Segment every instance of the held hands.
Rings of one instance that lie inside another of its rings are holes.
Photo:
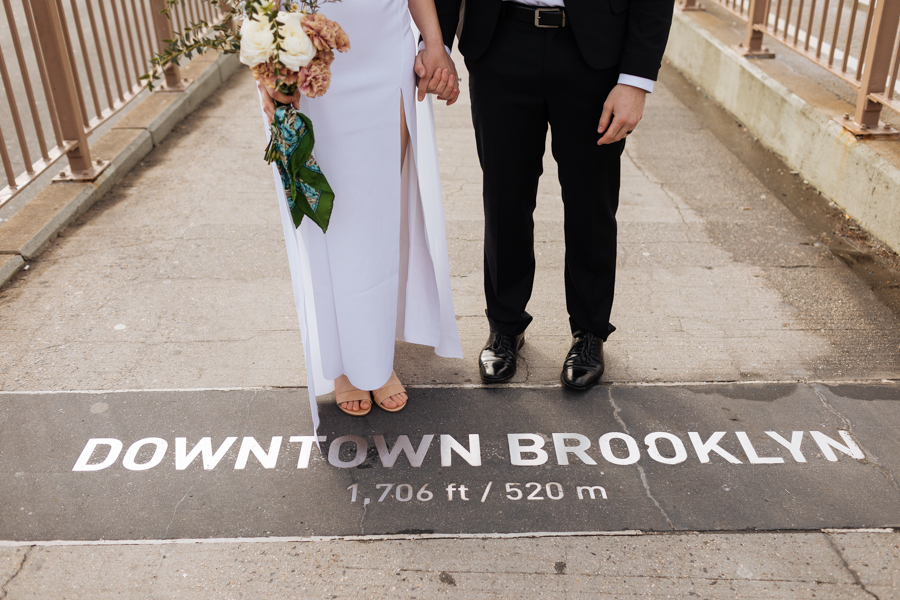
[[[437,94],[439,100],[445,100],[448,106],[456,102],[459,96],[459,80],[454,63],[443,47],[427,46],[416,56],[414,69],[417,76],[418,100],[423,101],[427,93]]]
[[[612,90],[604,103],[599,124],[598,131],[602,136],[597,143],[601,145],[610,144],[619,141],[631,133],[641,119],[645,102],[646,91],[636,87],[624,84],[618,84]]]
[[[267,87],[257,81],[257,86],[260,92],[264,111],[270,124],[274,121],[275,105],[276,101],[282,104],[293,104],[295,108],[299,108],[298,104],[300,96],[299,88],[293,95],[288,96]]]

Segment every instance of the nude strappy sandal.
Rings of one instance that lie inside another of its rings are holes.
[[[364,416],[370,413],[372,408],[370,392],[357,389],[350,389],[343,392],[335,392],[336,402],[340,410],[348,415],[360,417]],[[364,400],[370,400],[370,405],[368,409],[355,411],[347,409],[341,406],[342,403],[357,401],[362,401]]]
[[[386,384],[379,389],[373,392],[373,399],[375,404],[379,406],[382,410],[393,413],[401,411],[406,407],[408,400],[401,406],[396,408],[388,408],[383,406],[382,402],[397,394],[403,393],[407,393],[400,381],[393,371],[390,377]]]

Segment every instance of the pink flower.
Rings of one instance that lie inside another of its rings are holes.
[[[268,61],[257,65],[252,68],[253,73],[256,80],[261,83],[267,88],[274,90],[276,89],[276,79],[274,71],[274,65],[272,61]]]
[[[272,61],[255,65],[252,69],[255,79],[271,90],[276,90],[287,95],[292,95],[297,88],[301,74],[279,65],[278,71],[276,76],[276,64]]]
[[[316,56],[314,60],[317,59],[325,63],[328,68],[334,62],[335,58],[334,53],[329,50],[327,51],[320,51]]]
[[[334,59],[333,52],[329,51],[320,51],[308,66],[301,70],[300,77],[298,84],[302,93],[308,97],[313,98],[324,95],[330,87],[331,74],[330,65]]]
[[[331,50],[337,50],[340,52],[345,52],[350,49],[349,37],[337,22],[328,19],[320,13],[306,15],[303,20],[303,29],[313,43],[320,52]]]
[[[310,71],[310,67],[308,66],[302,68],[298,73],[298,78],[297,85],[300,90],[305,94],[304,87],[309,76]]]

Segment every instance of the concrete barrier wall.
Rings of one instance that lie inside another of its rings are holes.
[[[704,29],[687,15],[676,10],[666,56],[673,66],[706,91],[708,95],[736,117],[765,145],[778,154],[815,187],[840,206],[870,232],[900,252],[900,169],[894,161],[873,149],[872,144],[900,144],[896,141],[860,141],[833,120],[831,116],[811,105]]]

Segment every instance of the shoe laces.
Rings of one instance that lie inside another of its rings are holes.
[[[501,334],[497,333],[493,333],[490,340],[489,349],[496,351],[501,349],[502,345],[502,340],[503,338]]]
[[[580,353],[580,357],[589,358],[593,357],[593,349],[596,342],[596,336],[591,333],[586,333],[584,336],[584,341],[583,346]]]

